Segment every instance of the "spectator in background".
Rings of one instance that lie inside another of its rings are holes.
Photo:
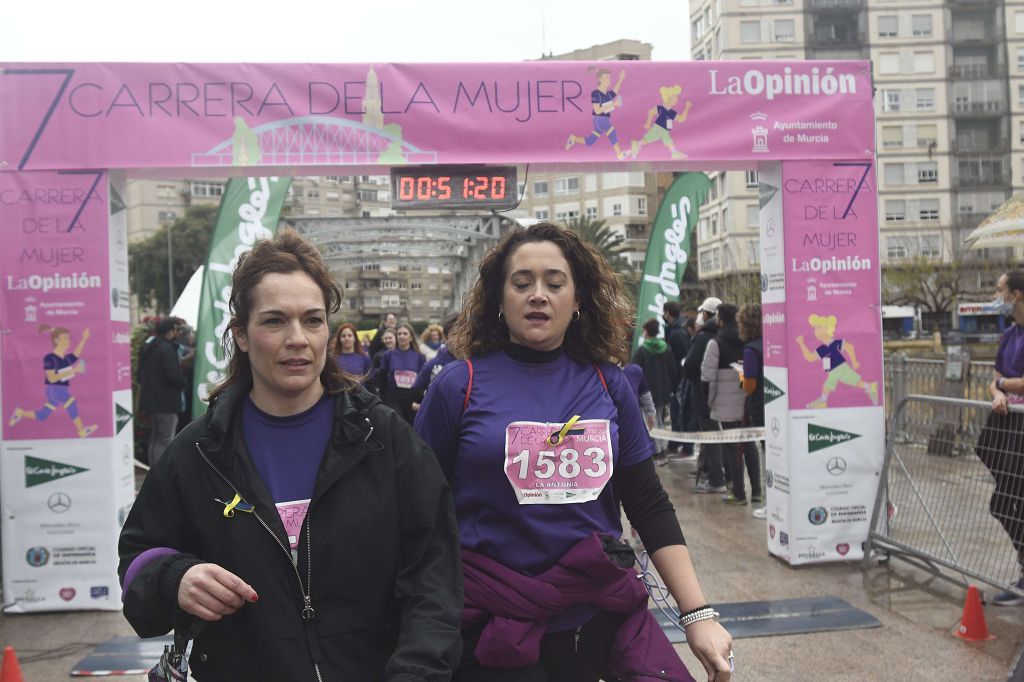
[[[420,343],[419,347],[420,351],[428,361],[432,360],[444,342],[444,334],[442,325],[434,323],[427,326],[420,336]]]
[[[763,352],[761,305],[756,303],[744,305],[738,313],[737,320],[740,338],[745,344],[743,348],[742,387],[746,396],[743,413],[743,425],[749,427],[764,427]],[[751,491],[750,500],[752,504],[761,504],[764,500],[763,496],[760,457],[757,444],[752,440],[742,444],[738,454],[742,461],[734,468],[733,487],[733,497],[737,503],[745,498],[743,475],[743,462],[750,480]]]
[[[175,432],[182,430],[191,420],[193,383],[193,376],[196,336],[194,330],[183,320],[178,318],[179,327],[175,339],[179,360],[180,367],[187,385],[182,394],[182,406]]]
[[[684,421],[688,420],[700,430],[704,430],[704,420],[710,419],[706,390],[701,377],[701,367],[708,343],[716,335],[718,330],[716,312],[722,301],[715,297],[708,297],[698,309],[695,324],[697,330],[692,339],[692,343],[682,368],[682,374],[688,385],[688,409],[684,413]],[[712,481],[705,480],[711,474],[706,467],[706,456],[703,451],[696,472],[698,479],[697,484],[698,488],[714,483],[713,487],[717,489],[724,486],[724,481],[718,476],[721,470],[714,472],[716,478]]]
[[[393,331],[397,329],[397,316],[393,313],[388,313],[383,316],[380,324],[374,336],[371,340],[368,349],[368,353],[371,358],[375,357],[379,351],[383,348],[383,332],[389,329]]]
[[[643,325],[643,341],[632,357],[632,363],[639,366],[650,389],[655,408],[655,423],[657,427],[663,426],[671,397],[680,380],[675,357],[664,339],[658,338],[660,327],[658,320],[652,318]],[[666,447],[666,441],[659,439],[655,443],[659,452],[664,454]]]
[[[449,363],[456,359],[448,349],[447,342],[452,328],[459,319],[459,312],[452,312],[447,315],[442,322],[441,329],[444,342],[440,347],[434,357],[425,364],[418,374],[413,387],[415,397],[412,407],[414,411],[418,410],[419,406],[428,387],[433,378]]]
[[[182,393],[187,387],[187,382],[181,371],[178,354],[173,340],[177,334],[178,322],[176,318],[165,318],[156,325],[154,339],[146,344],[140,354],[138,366],[140,390],[139,395],[139,413],[149,416],[151,425],[147,454],[147,462],[151,468],[155,465],[175,434],[179,414],[182,408]]]
[[[643,370],[639,365],[631,363],[623,366],[623,371],[630,386],[636,396],[649,431],[656,427],[656,410],[651,391],[644,377]]]
[[[374,380],[368,387],[372,386],[372,391],[379,394],[379,375],[381,363],[387,351],[391,350],[396,347],[397,339],[395,330],[389,328],[380,333],[380,349],[375,353],[371,353],[372,373]]]
[[[709,340],[703,359],[701,370],[702,379],[707,385],[709,418],[702,420],[702,431],[712,431],[737,428],[741,425],[746,395],[741,387],[738,371],[743,355],[743,347],[736,322],[737,308],[730,304],[723,304],[717,307],[718,331],[715,337]],[[715,486],[724,467],[725,480],[742,476],[742,471],[734,472],[736,461],[736,444],[707,443],[706,447],[710,485],[697,492],[712,492],[711,488],[717,488],[716,492],[725,492],[724,484]],[[727,497],[725,501],[736,504],[746,504],[746,499]]]
[[[682,410],[684,399],[682,391],[683,383],[681,372],[682,364],[686,357],[692,344],[691,334],[687,332],[685,325],[689,320],[682,315],[679,303],[674,301],[668,301],[663,306],[663,317],[665,324],[665,338],[674,356],[676,369],[681,379],[673,390],[669,405],[670,407],[671,431],[684,431],[684,420]],[[692,443],[669,443],[667,452],[670,456],[681,451],[684,455],[681,459],[692,457],[693,447]]]

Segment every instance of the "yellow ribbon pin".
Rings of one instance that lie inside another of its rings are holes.
[[[236,493],[231,501],[225,504],[225,508],[223,514],[225,518],[232,518],[235,514],[236,509],[243,512],[250,513],[253,511],[254,507],[242,499],[238,493]]]
[[[559,445],[563,442],[566,435],[575,423],[581,418],[580,415],[574,415],[561,429],[560,431],[550,437],[549,438],[549,442],[554,445]]]

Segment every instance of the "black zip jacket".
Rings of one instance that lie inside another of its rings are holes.
[[[182,613],[177,607],[177,590],[183,574],[196,563],[215,562],[252,585],[260,600],[219,621],[202,623],[189,660],[195,680],[344,681],[385,680],[399,682],[449,680],[461,654],[460,620],[463,602],[460,552],[451,494],[432,451],[400,417],[363,389],[336,395],[333,434],[323,458],[293,564],[285,530],[270,495],[250,459],[241,433],[240,408],[251,386],[239,385],[222,396],[204,418],[192,423],[176,437],[145,482],[121,532],[119,574],[122,584],[132,560],[150,548],[173,548],[177,553],[157,557],[140,568],[123,592],[124,614],[139,636],[152,638],[182,625]],[[223,512],[237,491],[244,501],[229,519]]]

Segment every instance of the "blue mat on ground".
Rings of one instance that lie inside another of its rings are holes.
[[[144,639],[128,636],[116,637],[97,646],[90,654],[74,665],[70,673],[72,677],[120,676],[146,674],[159,660],[165,645],[170,646],[173,638],[168,635],[160,638]]]
[[[781,600],[717,604],[721,622],[734,638],[773,636],[880,627],[881,623],[873,616],[836,597],[827,596]],[[144,640],[134,637],[117,637],[101,644],[72,668],[71,676],[108,676],[144,674],[157,662],[165,645],[171,644],[171,636]],[[673,644],[685,642],[685,633],[675,625],[669,617],[654,608],[653,613]]]
[[[719,621],[729,632],[734,639],[739,638],[773,636],[882,627],[881,623],[873,616],[836,597],[820,597],[718,604],[714,606],[720,613]],[[675,623],[672,618],[664,614],[658,609],[651,610],[673,644],[685,642],[685,634]]]

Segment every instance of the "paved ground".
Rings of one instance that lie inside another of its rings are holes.
[[[986,607],[987,623],[998,639],[978,644],[967,644],[949,634],[960,619],[964,590],[948,582],[932,580],[901,561],[873,567],[866,572],[857,564],[832,564],[794,569],[767,555],[764,522],[751,518],[750,507],[725,507],[715,495],[694,495],[689,492],[688,464],[675,464],[659,469],[680,516],[707,597],[719,602],[835,595],[879,618],[884,627],[870,630],[737,640],[735,647],[738,680],[1003,680],[1024,640],[1024,607],[1008,608]],[[131,634],[119,613],[85,613],[0,616],[0,644],[16,647],[27,682],[44,682],[66,679],[73,664],[96,644],[118,635]],[[684,645],[683,655],[694,674],[701,669]]]

